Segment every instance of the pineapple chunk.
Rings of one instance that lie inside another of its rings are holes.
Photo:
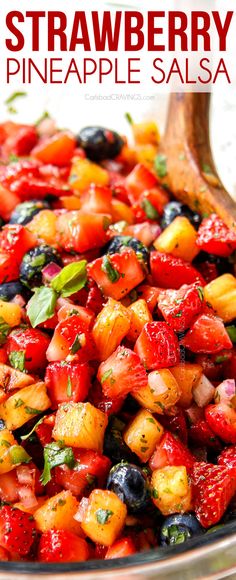
[[[236,279],[233,275],[229,274],[225,274],[217,278],[212,281],[204,287],[204,297],[206,301],[210,303],[213,308],[216,312],[218,316],[222,318],[224,322],[229,322],[233,320],[236,316]]]
[[[9,302],[7,302],[0,300],[0,321],[1,319],[4,321],[11,327],[17,326],[20,324],[21,320],[21,310],[20,305]]]
[[[8,398],[7,400],[0,404],[0,418],[3,419],[8,429],[14,430],[20,427],[31,419],[47,409],[51,406],[51,402],[47,395],[46,386],[42,381],[19,390]]]
[[[134,222],[134,215],[132,209],[125,203],[117,199],[113,199],[111,203],[112,207],[112,220],[115,224],[115,222],[124,221],[128,223],[126,224],[132,225]]]
[[[99,186],[105,186],[109,184],[109,175],[108,171],[99,166],[88,159],[75,158],[72,165],[70,177],[69,179],[70,187],[75,190],[84,191],[88,189],[92,183]]]
[[[31,458],[30,457],[22,446],[18,445],[17,441],[14,438],[13,434],[7,429],[2,429],[0,432],[0,474],[4,474],[14,469],[18,465],[22,463],[29,462]]]
[[[60,529],[69,530],[79,535],[79,536],[83,535],[80,524],[74,519],[74,516],[78,510],[79,504],[77,500],[70,491],[63,491],[46,500],[34,513],[34,517],[37,529],[41,532],[44,532],[53,528]]]
[[[90,494],[89,499],[84,501],[87,503],[85,510],[81,509],[82,515],[81,527],[87,536],[96,543],[102,544],[106,546],[111,546],[120,534],[125,524],[127,513],[126,505],[122,502],[116,494],[110,491],[96,489]]]
[[[127,335],[127,339],[132,342],[136,341],[144,326],[147,322],[151,322],[153,319],[151,314],[148,308],[147,303],[144,299],[139,299],[131,304],[128,309],[131,314],[131,320],[130,327],[129,331]]]
[[[102,451],[105,430],[108,423],[107,415],[89,403],[78,403],[70,402],[59,406],[56,416],[55,425],[53,431],[53,438],[58,441],[62,441],[68,446]]]
[[[0,388],[1,388],[7,391],[23,388],[35,382],[32,376],[22,372],[7,365],[0,363]]]
[[[160,140],[160,134],[157,126],[155,122],[153,121],[144,121],[140,123],[132,123],[132,130],[134,138],[136,144],[141,145],[151,144],[154,145],[158,145],[158,144]]]
[[[162,426],[153,416],[153,415],[146,410],[140,410],[126,430],[123,437],[125,442],[132,451],[139,457],[142,462],[147,462],[153,453],[163,434],[164,430]]]
[[[160,510],[163,515],[167,515],[177,513],[183,513],[191,511],[191,499],[192,501],[191,485],[188,480],[188,477],[186,467],[182,466],[177,467],[173,466],[169,466],[155,470],[152,475],[151,484],[151,493],[153,501],[157,508]]]
[[[129,310],[119,302],[111,298],[110,297],[107,303],[97,317],[93,329],[93,336],[99,355],[99,359],[102,361],[106,360],[116,349],[126,335],[130,327],[131,314]]]
[[[160,370],[149,373],[147,385],[137,391],[132,393],[132,395],[139,403],[143,407],[151,411],[162,415],[166,409],[176,404],[180,397],[181,393],[181,389],[173,375],[169,369],[160,369]]]
[[[175,218],[171,224],[164,230],[154,243],[154,247],[160,252],[169,253],[176,257],[181,258],[187,261],[191,262],[199,252],[199,249],[196,244],[197,234],[195,229],[187,218],[183,216],[180,216]]]
[[[200,379],[202,374],[202,367],[199,365],[185,362],[181,364],[181,363],[170,369],[172,375],[173,375],[177,382],[181,391],[181,395],[178,402],[178,405],[184,408],[189,408],[192,402],[193,398],[193,390],[195,386]]]

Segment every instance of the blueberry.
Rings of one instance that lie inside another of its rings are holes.
[[[127,247],[132,248],[135,252],[138,258],[142,259],[145,264],[148,265],[149,255],[149,250],[142,242],[135,238],[130,236],[114,236],[108,246],[107,253],[112,254],[119,253],[122,248]]]
[[[201,216],[197,213],[192,211],[188,206],[180,202],[176,201],[171,201],[164,207],[163,218],[162,216],[161,226],[163,229],[170,225],[175,218],[179,216],[183,216],[188,218],[192,225],[197,228],[200,224],[201,220]]]
[[[27,201],[17,205],[11,215],[9,223],[16,224],[25,225],[31,221],[33,217],[43,209],[48,209],[50,205],[46,202],[41,200],[30,200],[32,201]]]
[[[185,513],[187,514],[178,514],[172,515],[166,518],[161,527],[160,534],[160,541],[162,546],[172,545],[177,544],[183,543],[187,540],[196,535],[199,535],[203,533],[203,531],[200,525],[194,515]]]
[[[119,419],[116,416],[112,416],[109,421],[109,423],[105,433],[104,444],[104,454],[110,457],[111,460],[116,463],[123,461],[133,461],[138,458],[134,455],[124,441],[122,436],[122,432],[125,428],[125,424]]]
[[[77,137],[77,145],[84,149],[88,158],[94,161],[101,161],[105,159],[112,159],[117,156],[120,152],[124,144],[124,142],[120,135],[114,131],[101,127],[92,127],[86,127],[81,130]]]
[[[197,264],[201,263],[205,263],[207,262],[216,266],[219,276],[230,271],[230,265],[227,259],[216,255],[207,253],[208,252],[201,251],[197,256],[194,261]]]
[[[48,263],[54,262],[59,265],[61,265],[61,260],[59,255],[55,248],[52,247],[45,244],[36,247],[27,252],[24,256],[20,268],[20,281],[28,287],[32,288],[35,286],[39,286],[42,282],[42,270]]]
[[[109,474],[107,482],[107,489],[112,491],[126,504],[129,511],[133,513],[142,510],[147,506],[149,499],[149,494],[147,480],[140,467],[126,462],[122,462],[112,468]]]
[[[24,296],[27,294],[25,286],[22,285],[21,282],[17,281],[11,281],[13,282],[4,283],[0,285],[0,300],[6,301],[10,301],[18,294]]]

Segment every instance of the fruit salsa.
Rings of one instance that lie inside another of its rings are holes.
[[[134,123],[128,115],[133,133],[132,145],[114,131],[99,127],[86,127],[77,135],[57,128],[54,121],[46,115],[34,126],[5,122],[0,127],[0,442],[0,559],[51,562],[68,562],[116,558],[155,548],[184,542],[236,517],[236,288],[235,265],[236,235],[216,214],[201,216],[173,198],[165,183],[169,161],[158,151],[159,133],[154,122]]]

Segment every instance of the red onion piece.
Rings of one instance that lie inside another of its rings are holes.
[[[30,467],[26,465],[21,465],[16,468],[16,472],[18,481],[21,485],[34,487],[35,483],[35,469]]]
[[[37,507],[38,503],[38,501],[31,487],[26,486],[22,486],[19,490],[19,497],[21,502],[24,506],[26,508],[30,508]]]
[[[26,302],[24,298],[20,294],[16,294],[18,295],[15,295],[13,299],[9,302],[16,304],[20,306],[21,308],[25,306]]]
[[[211,402],[214,397],[215,393],[215,388],[205,375],[203,374],[195,386],[193,390],[193,396],[194,400],[198,406],[198,407],[202,408],[204,407]]]
[[[57,264],[55,262],[51,262],[45,266],[42,271],[43,279],[43,281],[44,283],[48,283],[61,271],[61,267]]]
[[[236,394],[236,389],[235,380],[233,379],[226,379],[219,385],[218,386],[215,391],[215,401],[216,403],[223,402],[229,402]]]
[[[84,517],[88,507],[89,501],[89,499],[85,497],[83,497],[80,502],[79,507],[76,513],[73,517],[74,519],[80,523],[84,520]]]

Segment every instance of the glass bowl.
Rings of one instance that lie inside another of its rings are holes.
[[[80,563],[56,564],[47,564],[24,562],[0,562],[0,580],[27,580],[31,574],[33,580],[62,580],[64,574],[70,580],[198,580],[219,580],[225,578],[236,579],[236,521],[218,528],[215,532],[207,533],[203,536],[191,539],[187,543],[167,548],[157,548],[150,551],[140,553],[130,557],[104,561],[99,560]]]

